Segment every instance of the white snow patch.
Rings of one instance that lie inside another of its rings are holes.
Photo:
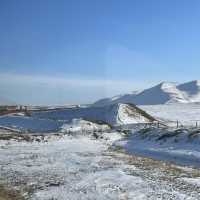
[[[180,178],[180,180],[182,180],[186,182],[195,186],[196,186],[200,187],[200,177],[195,177],[197,178]]]
[[[61,127],[61,132],[66,133],[87,133],[97,131],[103,131],[110,130],[110,127],[108,125],[104,124],[99,124],[91,122],[86,120],[80,119],[73,119],[71,123],[65,124]]]
[[[151,121],[148,119],[140,113],[134,108],[126,104],[119,104],[119,108],[117,118],[117,124],[132,124],[143,123],[147,123]]]

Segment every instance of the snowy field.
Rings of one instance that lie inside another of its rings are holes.
[[[182,124],[187,126],[188,125],[196,126],[196,121],[198,121],[200,127],[200,104],[196,103],[192,103],[194,104],[173,104],[157,105],[139,106],[148,113],[157,118],[167,121],[174,121],[174,125],[176,125],[176,122],[177,120]]]
[[[3,179],[5,184],[9,184],[22,191],[27,199],[36,200],[50,200],[54,199],[59,200],[105,200],[109,199],[118,200],[125,200],[129,199],[138,200],[173,199],[180,200],[184,199],[193,200],[200,199],[200,188],[195,181],[200,172],[194,169],[186,168],[182,169],[151,160],[147,160],[122,153],[110,149],[110,144],[116,139],[120,139],[121,136],[117,133],[104,133],[102,140],[96,140],[87,136],[64,136],[60,138],[56,136],[52,136],[43,142],[18,142],[13,140],[0,142],[0,164],[1,168],[0,173],[1,180]],[[178,179],[177,174],[181,175]],[[182,175],[184,179],[180,179]],[[192,181],[188,178],[193,178]]]

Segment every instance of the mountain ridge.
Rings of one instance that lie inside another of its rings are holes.
[[[113,98],[114,97],[101,99],[97,101],[92,105],[95,106],[103,106],[116,103],[132,103],[138,105],[156,105],[160,104],[177,103],[199,103],[200,101],[200,80],[196,80],[188,82],[179,84],[178,84],[174,82],[162,82],[150,88],[148,88],[140,92],[136,92],[132,94],[127,94],[115,96],[114,100]]]

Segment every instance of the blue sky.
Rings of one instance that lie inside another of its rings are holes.
[[[0,0],[0,93],[5,97],[19,103],[44,104],[83,103],[92,102],[99,98],[144,88],[163,81],[171,81],[182,82],[197,79],[200,72],[200,28],[199,24],[200,14],[200,1],[196,0],[117,0],[42,0]]]

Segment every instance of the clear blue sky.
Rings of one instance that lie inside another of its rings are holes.
[[[72,103],[91,102],[101,97],[107,96],[147,87],[162,81],[175,81],[180,82],[198,79],[200,72],[200,0],[194,0],[89,0],[0,0],[0,93],[15,102],[39,104]]]

